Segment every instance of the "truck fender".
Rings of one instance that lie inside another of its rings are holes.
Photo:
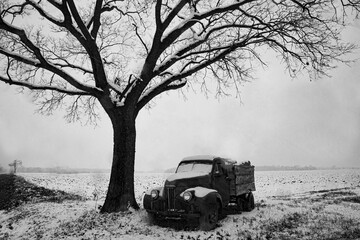
[[[151,191],[153,190],[157,190],[159,193],[159,197],[162,198],[164,193],[164,187],[158,187],[151,189],[144,193],[142,198],[143,206],[146,209],[152,209],[152,202],[153,200],[151,196]]]
[[[153,188],[147,191],[146,193],[147,195],[151,195],[151,191],[154,190],[160,191],[159,192],[159,197],[163,197],[164,195],[164,187],[157,187]]]
[[[223,206],[223,203],[221,195],[216,191],[217,192],[213,192],[209,193],[206,197],[205,195],[205,201],[206,201],[213,203],[216,201],[218,204],[221,210]]]
[[[195,188],[190,188],[181,193],[180,196],[183,197],[184,193],[187,192],[192,192],[192,193],[195,197],[199,199],[203,199],[206,202],[212,202],[216,201],[219,202],[221,208],[223,204],[221,195],[215,189],[211,189],[202,187],[193,187]]]

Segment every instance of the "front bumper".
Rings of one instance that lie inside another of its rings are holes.
[[[170,210],[166,211],[148,210],[147,208],[147,212],[150,213],[155,214],[157,218],[158,217],[166,219],[175,219],[177,220],[186,219],[184,220],[198,218],[200,217],[200,213],[187,213],[181,210]]]
[[[156,215],[157,217],[169,219],[181,219],[200,218],[200,211],[198,207],[198,204],[194,201],[189,202],[185,202],[182,198],[176,198],[172,209],[169,209],[168,203],[167,199],[160,197],[155,200],[151,199],[151,195],[145,195],[144,200],[144,207],[148,213]]]

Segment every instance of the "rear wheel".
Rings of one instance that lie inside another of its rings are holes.
[[[243,195],[240,195],[239,197],[238,195],[236,199],[237,207],[238,212],[242,213],[240,212],[244,211],[244,203],[245,199]]]
[[[219,218],[219,205],[217,202],[215,205],[206,211],[202,213],[201,214],[199,221],[199,226],[200,230],[207,231],[211,230],[215,228]]]
[[[243,203],[243,210],[246,211],[250,212],[251,211],[255,208],[254,196],[253,196],[252,192],[250,192],[245,199]]]
[[[247,193],[249,194],[244,194],[237,197],[237,208],[239,212],[246,211],[248,212],[253,210],[255,207],[254,197],[252,193],[252,192]]]

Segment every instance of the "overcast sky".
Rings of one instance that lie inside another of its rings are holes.
[[[209,154],[227,157],[240,161],[250,160],[255,165],[299,165],[353,167],[360,167],[360,60],[349,67],[340,64],[338,68],[331,72],[332,77],[310,82],[306,75],[293,79],[288,76],[281,65],[273,59],[269,59],[269,67],[265,69],[257,69],[254,82],[246,83],[241,89],[241,100],[231,97],[217,101],[210,95],[208,99],[199,93],[189,93],[187,102],[176,92],[164,95],[157,100],[155,106],[149,110],[142,110],[137,120],[136,170],[140,171],[175,167],[182,158],[190,155]],[[50,167],[59,166],[63,167],[110,168],[112,153],[112,131],[110,122],[103,113],[97,127],[91,126],[83,126],[79,123],[68,124],[63,118],[64,113],[58,112],[52,116],[46,116],[35,114],[36,107],[30,100],[29,96],[16,93],[16,88],[8,86],[0,82],[0,166],[6,166],[15,159],[22,160],[24,167]],[[344,37],[360,45],[360,26],[356,24],[348,29]],[[360,56],[360,51],[357,51],[353,56]]]

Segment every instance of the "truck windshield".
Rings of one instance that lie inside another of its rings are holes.
[[[202,163],[196,162],[187,162],[185,163],[181,163],[178,167],[176,172],[178,173],[183,172],[199,172],[210,173],[212,168],[212,164],[210,163],[206,163],[200,162]]]

